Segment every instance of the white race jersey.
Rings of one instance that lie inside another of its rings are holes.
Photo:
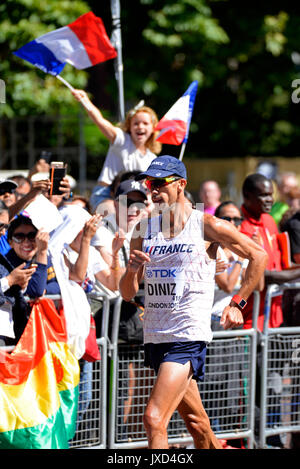
[[[203,234],[203,213],[194,209],[180,234],[173,238],[165,238],[161,230],[161,216],[149,219],[148,228],[143,243],[143,251],[150,255],[151,262],[145,264],[145,303],[144,326],[144,343],[150,343],[185,341],[201,341],[210,342],[212,338],[211,325],[211,312],[214,295],[214,280],[216,264],[214,260],[210,259],[206,252]]]

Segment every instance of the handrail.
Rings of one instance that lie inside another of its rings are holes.
[[[270,284],[267,288],[265,300],[264,311],[263,335],[267,334],[271,308],[272,298],[282,295],[283,291],[287,289],[300,289],[300,282],[285,282],[287,283],[279,284]]]

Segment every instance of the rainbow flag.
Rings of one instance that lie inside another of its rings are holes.
[[[12,353],[5,352],[0,350],[0,449],[68,449],[68,441],[75,435],[78,400],[78,389],[80,373],[78,361],[71,352],[67,343],[67,337],[66,326],[63,314],[58,313],[53,302],[47,298],[42,298],[33,304],[31,315],[21,338]]]

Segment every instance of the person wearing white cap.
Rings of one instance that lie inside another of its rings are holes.
[[[129,301],[138,293],[140,280],[144,279],[145,289],[144,333],[145,355],[145,365],[154,369],[157,374],[157,378],[144,413],[143,420],[150,449],[168,449],[167,427],[173,413],[178,410],[193,438],[195,447],[201,449],[222,449],[221,445],[212,431],[208,417],[202,403],[196,380],[204,380],[206,346],[212,339],[211,324],[211,309],[213,304],[216,251],[220,243],[242,257],[249,259],[245,277],[238,294],[234,296],[223,311],[221,323],[225,329],[242,325],[243,321],[242,310],[263,272],[268,257],[263,249],[253,241],[239,233],[231,223],[195,209],[185,200],[184,192],[187,182],[185,165],[178,159],[168,155],[164,155],[155,159],[146,171],[137,178],[146,179],[146,184],[151,192],[153,202],[158,206],[161,215],[139,222],[131,238],[130,257],[125,273],[120,281],[120,291],[124,301]]]

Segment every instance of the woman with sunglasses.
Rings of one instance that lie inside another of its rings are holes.
[[[216,284],[218,288],[215,290],[214,303],[212,313],[212,330],[223,330],[219,323],[224,307],[228,303],[228,299],[231,298],[233,290],[238,289],[244,276],[248,263],[248,261],[226,248],[219,248],[217,263],[223,263],[224,270],[218,273],[215,278]],[[223,201],[217,208],[215,212],[216,217],[229,222],[232,224],[240,231],[240,227],[243,220],[240,210],[234,202],[230,201]],[[262,276],[257,286],[258,291],[262,291],[264,287],[264,277]]]
[[[37,298],[46,293],[53,294],[59,294],[59,289],[58,284],[55,278],[51,278],[50,287],[47,285],[48,277],[48,273],[52,270],[50,259],[48,256],[48,248],[49,234],[42,230],[38,230],[33,224],[30,218],[22,215],[20,215],[12,221],[8,228],[7,237],[11,248],[6,257],[11,264],[16,267],[25,262],[25,269],[33,265],[37,268],[28,284],[25,294],[31,298]]]
[[[215,291],[214,302],[212,313],[212,330],[223,330],[222,326],[220,326],[220,321],[224,308],[228,303],[228,299],[231,298],[233,290],[239,287],[243,272],[247,268],[248,261],[238,256],[238,255],[226,248],[219,248],[218,251],[217,263],[221,268],[223,265],[223,271],[217,272],[215,279],[217,287]],[[239,231],[242,220],[241,214],[239,209],[233,201],[225,201],[218,206],[215,212],[216,217],[229,222],[235,226]]]
[[[94,189],[90,201],[94,211],[98,204],[104,200],[111,199],[110,190],[110,186],[117,175],[122,171],[145,170],[161,150],[161,144],[156,139],[158,132],[154,132],[154,128],[158,121],[157,115],[152,108],[145,106],[142,101],[134,108],[128,112],[124,122],[116,126],[106,119],[104,117],[98,108],[92,104],[85,91],[81,90],[73,90],[72,93],[75,98],[84,105],[90,117],[98,127],[101,132],[109,141],[110,147],[108,152],[98,180],[98,184]],[[110,204],[113,205],[112,199]]]
[[[27,286],[30,279],[35,271],[35,267],[25,268],[25,263],[21,262],[19,266],[15,268],[1,253],[0,256],[0,346],[5,345],[15,345],[20,337],[23,331],[29,316],[30,312],[22,292]],[[9,225],[9,215],[7,207],[0,200],[0,237],[4,235]]]

